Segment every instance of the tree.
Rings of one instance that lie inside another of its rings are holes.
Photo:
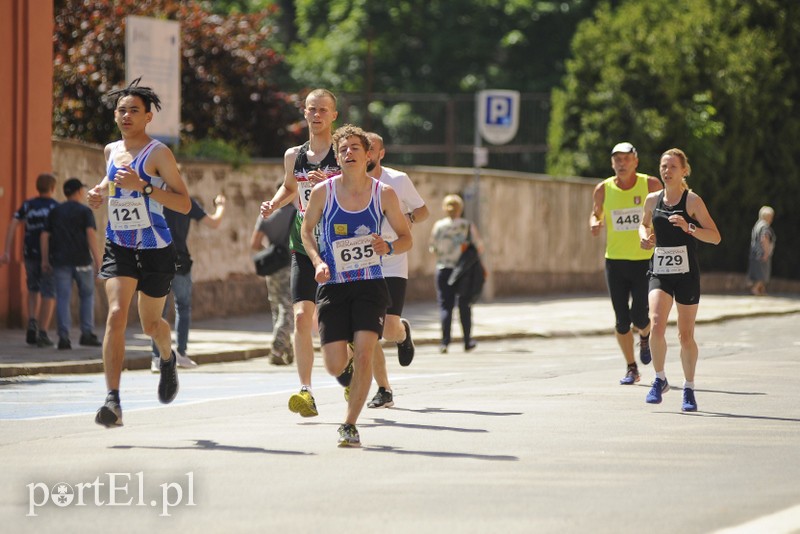
[[[578,21],[590,14],[598,0],[537,1],[533,0],[477,0],[469,2],[456,2],[449,0],[409,0],[402,2],[377,2],[366,0],[296,0],[298,39],[289,52],[293,78],[301,85],[320,85],[351,93],[394,92],[471,92],[489,87],[537,91],[549,90],[560,78],[572,33]]]
[[[780,240],[774,261],[775,276],[800,278],[795,257],[800,239],[792,229],[800,226],[800,213],[791,207],[800,199],[800,157],[794,145],[799,131],[800,73],[797,66],[800,7],[791,0],[652,0],[624,2],[617,10],[606,4],[599,6],[593,18],[583,22],[576,32],[562,87],[553,92],[549,136],[548,173],[562,175],[607,176],[610,172],[608,148],[620,140],[630,140],[640,151],[640,169],[656,175],[659,155],[673,145],[686,150],[692,165],[690,184],[705,200],[722,233],[724,242],[718,247],[700,247],[705,268],[720,270],[745,270],[750,231],[762,203],[776,208],[775,228]]]
[[[296,143],[302,133],[296,95],[281,91],[287,72],[276,31],[276,8],[271,4],[256,13],[241,13],[229,2],[232,12],[224,17],[207,11],[197,1],[159,0],[120,0],[113,2],[98,0],[55,0],[54,60],[54,135],[102,144],[116,136],[115,127],[101,98],[104,93],[124,84],[124,46],[125,16],[130,15],[148,16],[180,21],[181,25],[181,87],[182,109],[181,142],[186,143],[212,138],[225,141],[254,156],[281,156],[286,147]]]

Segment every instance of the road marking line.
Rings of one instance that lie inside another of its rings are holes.
[[[769,532],[771,534],[790,534],[800,531],[800,504],[799,505],[771,514],[737,526],[716,531],[714,534],[745,534]]]

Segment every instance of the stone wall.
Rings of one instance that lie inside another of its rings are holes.
[[[576,178],[558,179],[543,175],[483,170],[478,180],[471,169],[413,167],[405,168],[431,211],[431,218],[413,227],[414,247],[409,253],[409,279],[407,300],[435,300],[434,258],[428,251],[428,238],[434,222],[444,216],[440,201],[448,193],[460,193],[475,212],[472,193],[478,183],[479,226],[486,246],[484,261],[489,274],[484,299],[490,300],[495,297],[605,291],[603,250],[603,238],[593,238],[588,230],[592,191],[597,180]],[[261,202],[271,197],[283,176],[282,161],[276,160],[257,161],[236,171],[225,164],[186,160],[179,161],[192,196],[211,211],[213,198],[220,192],[227,196],[226,212],[221,226],[215,230],[196,224],[192,225],[188,244],[194,260],[192,273],[194,284],[193,317],[197,319],[268,311],[267,291],[263,279],[254,273],[249,244]],[[53,168],[61,178],[76,176],[91,186],[105,175],[102,147],[85,145],[63,140],[53,140]],[[744,276],[740,274],[706,274],[704,278],[704,290],[721,292],[738,292],[744,289]],[[103,323],[107,309],[105,295],[98,281],[97,321]],[[772,290],[799,291],[800,283],[775,281]],[[95,211],[101,240],[107,217],[102,209]],[[391,153],[386,161],[391,166]]]

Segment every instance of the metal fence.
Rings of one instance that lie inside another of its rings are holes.
[[[405,94],[376,94],[368,95],[350,94],[338,95],[339,123],[351,122],[378,133],[384,138],[388,160],[397,165],[416,165],[472,167],[475,129],[475,96],[471,94]],[[520,99],[520,124],[515,138],[508,144],[495,146],[484,143],[490,153],[488,167],[493,169],[540,173],[545,171],[547,129],[550,113],[550,96],[544,93],[522,93]]]

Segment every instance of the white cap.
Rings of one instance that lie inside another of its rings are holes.
[[[610,154],[613,155],[616,153],[632,153],[638,156],[637,152],[635,148],[631,143],[627,142],[622,142],[614,146]]]

